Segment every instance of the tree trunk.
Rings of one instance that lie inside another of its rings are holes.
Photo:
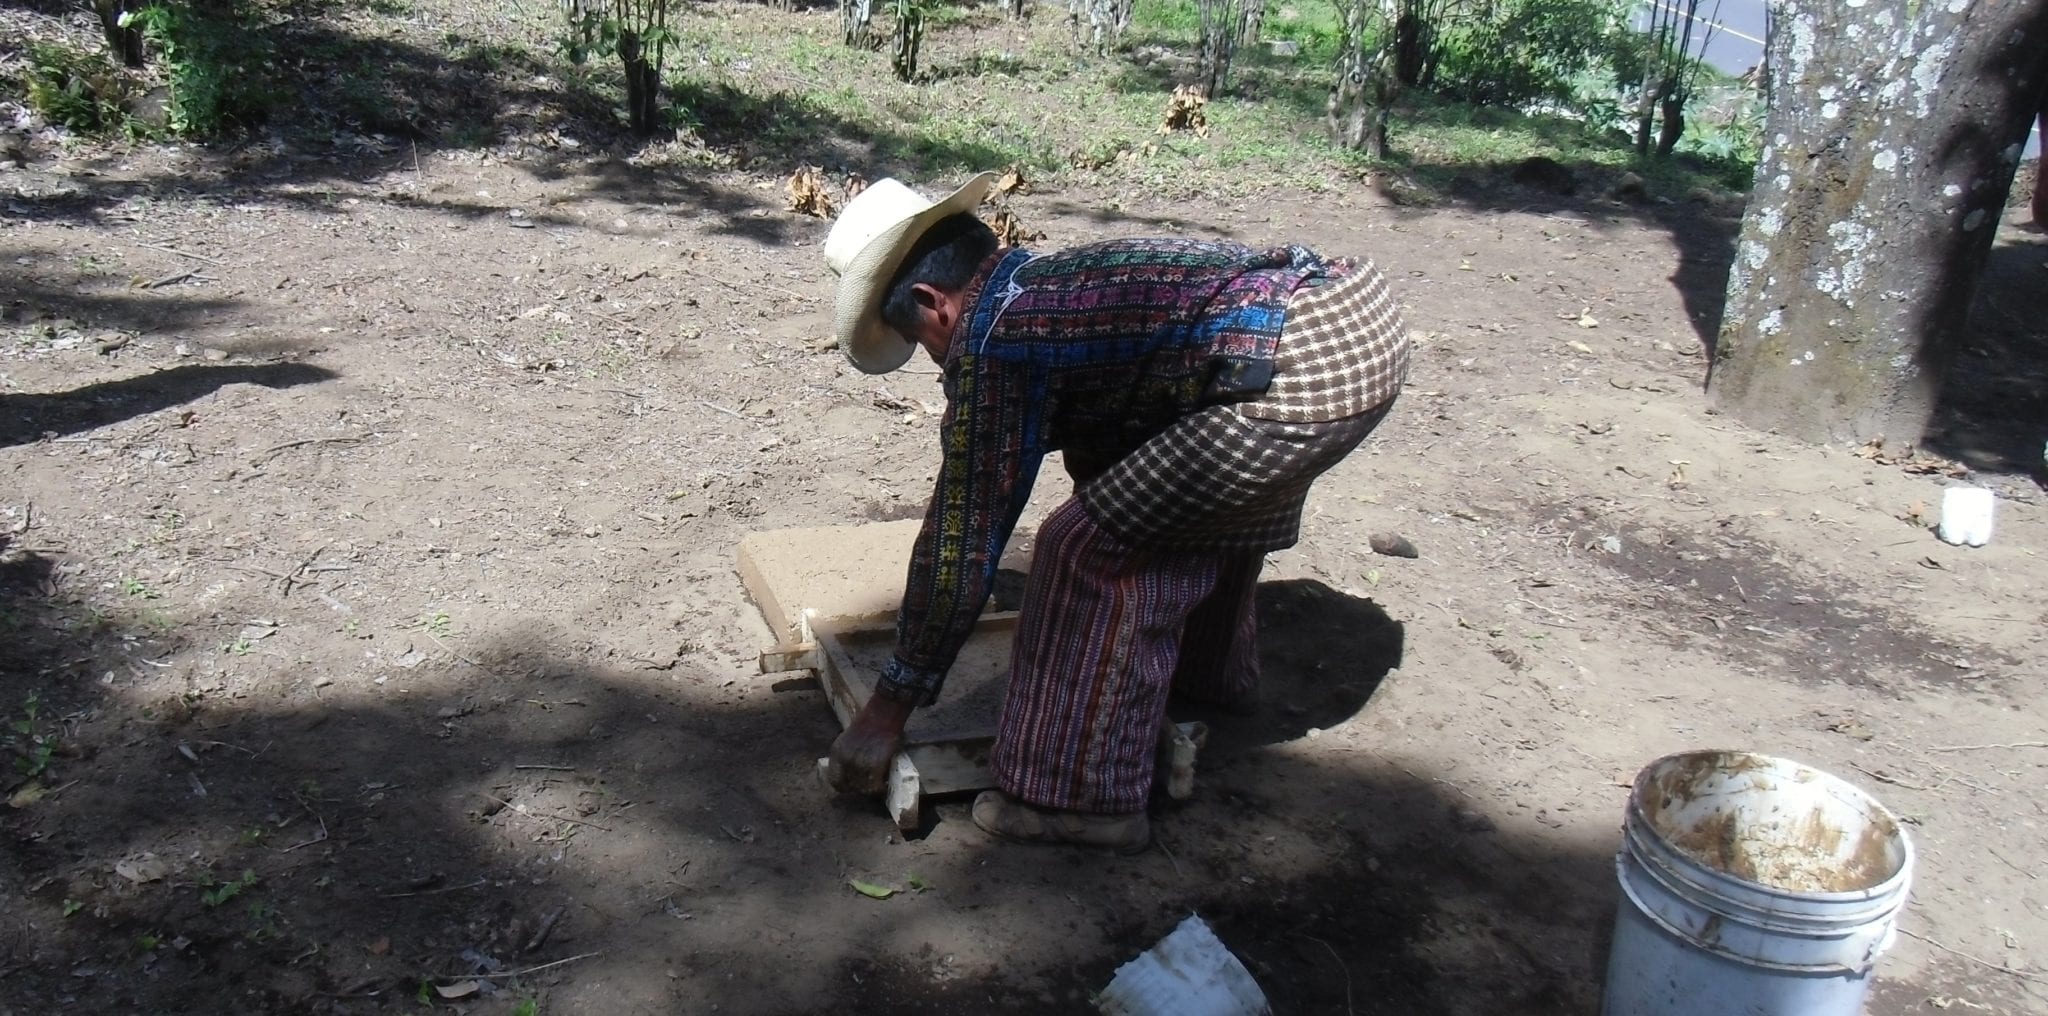
[[[1132,0],[1070,0],[1070,22],[1073,27],[1076,47],[1091,49],[1097,57],[1106,55],[1119,44],[1131,16]],[[1084,18],[1086,23],[1085,33],[1082,26]]]
[[[1685,126],[1684,108],[1686,104],[1685,94],[1674,87],[1666,91],[1660,101],[1661,121],[1655,153],[1660,158],[1667,157],[1672,153],[1683,134]]]
[[[133,25],[122,25],[121,20],[124,15],[141,10],[146,4],[138,2],[132,4],[126,0],[94,0],[93,6],[100,22],[111,54],[126,67],[139,68],[145,64],[144,40],[140,29]]]
[[[1238,20],[1238,30],[1235,45],[1240,48],[1248,46],[1255,47],[1259,44],[1263,21],[1266,12],[1267,0],[1241,0],[1241,10]]]
[[[1388,31],[1371,32],[1376,16],[1382,29],[1390,22],[1392,0],[1340,0],[1338,11],[1340,18],[1339,46],[1332,87],[1326,103],[1326,126],[1334,143],[1376,159],[1386,155],[1388,126],[1392,105],[1400,86],[1393,67],[1393,41]]]
[[[913,3],[903,3],[898,6],[892,58],[892,67],[899,80],[908,83],[915,80],[924,27],[922,9]]]
[[[640,137],[655,137],[660,131],[659,102],[660,68],[651,58],[637,32],[621,31],[618,48],[624,71],[629,122],[633,133]]]
[[[2008,194],[2029,120],[2048,77],[2048,0],[1989,3],[1930,3],[1901,0],[1785,0],[1776,12],[1767,48],[1770,86],[1764,148],[1737,248],[1708,388],[1716,407],[1750,424],[1810,440],[1859,442],[1882,435],[1902,444],[1920,441],[1937,406],[1941,374],[1962,330]]]
[[[1406,0],[1402,4],[1402,11],[1395,24],[1395,60],[1396,76],[1401,84],[1412,87],[1421,85],[1430,48],[1430,29],[1419,12],[1412,5],[1415,0]]]
[[[840,0],[839,8],[843,38],[846,45],[862,49],[866,46],[869,28],[872,18],[872,0]]]
[[[1201,34],[1198,58],[1199,87],[1204,97],[1212,99],[1220,97],[1226,86],[1229,69],[1234,56],[1239,30],[1238,19],[1241,9],[1241,0],[1197,0]]]

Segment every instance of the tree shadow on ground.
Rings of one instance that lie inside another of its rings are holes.
[[[66,285],[31,274],[31,270],[17,268],[0,281],[0,325],[44,325],[60,331],[75,324],[137,332],[180,329],[241,306],[240,300],[180,295],[173,289],[111,289],[106,285],[81,281]],[[4,252],[11,258],[27,258],[32,264],[58,260],[52,251],[8,245]]]
[[[2044,466],[2044,444],[2048,444],[2048,331],[2042,327],[2048,312],[2048,237],[2008,233],[1994,246],[1978,288],[1969,327],[1941,380],[1935,417],[1922,443],[1930,450],[1978,470],[2031,475],[2048,483],[2048,466]]]
[[[1163,848],[1132,859],[992,843],[971,829],[961,804],[946,804],[930,837],[901,842],[872,803],[827,800],[808,770],[837,728],[818,693],[727,689],[685,664],[674,678],[614,670],[557,654],[575,635],[535,625],[479,645],[387,630],[358,634],[357,650],[308,666],[288,627],[256,654],[183,653],[170,682],[96,681],[104,661],[64,654],[16,664],[7,687],[50,686],[52,698],[93,698],[70,734],[82,748],[42,777],[63,791],[0,815],[13,849],[0,853],[0,958],[14,1003],[101,1011],[361,1013],[415,1011],[449,985],[489,1013],[538,997],[541,1011],[1085,1012],[1116,967],[1198,911],[1247,962],[1283,1012],[1586,1012],[1601,945],[1596,929],[1613,903],[1605,841],[1567,850],[1473,824],[1470,801],[1432,775],[1347,749],[1305,753],[1284,732],[1361,708],[1399,651],[1399,629],[1372,605],[1307,581],[1263,587],[1268,675],[1289,698],[1320,687],[1333,705],[1216,731],[1195,801],[1159,817]],[[888,883],[902,892],[876,901],[847,889],[848,877]],[[228,617],[266,608],[250,601],[221,608]]]
[[[334,371],[303,363],[251,364],[189,364],[55,393],[0,393],[0,448],[32,442],[46,437],[75,434],[198,399],[228,384],[246,383],[282,389],[336,378]]]
[[[872,178],[893,175],[916,175],[945,170],[982,170],[1008,163],[1010,156],[997,146],[970,140],[940,140],[907,132],[877,128],[835,112],[810,95],[786,90],[744,90],[724,81],[685,81],[671,84],[673,101],[694,121],[694,133],[708,145],[741,167],[764,166],[780,171],[806,163],[857,169]]]

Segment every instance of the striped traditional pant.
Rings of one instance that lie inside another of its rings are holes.
[[[1249,701],[1259,680],[1254,592],[1266,551],[1294,544],[1302,505],[1312,482],[1357,447],[1387,414],[1391,402],[1354,417],[1318,423],[1247,421],[1228,410],[1187,417],[1132,455],[1110,463],[1068,452],[1067,464],[1080,492],[1047,517],[1035,545],[991,763],[1003,791],[1029,804],[1061,810],[1122,814],[1145,810],[1149,798],[1157,740],[1169,692],[1225,706]],[[1108,484],[1116,497],[1088,501]]]
[[[992,763],[999,785],[1014,798],[1045,808],[1115,814],[1144,811],[1151,789],[1155,751],[1169,691],[1223,705],[1251,696],[1258,681],[1254,592],[1264,553],[1163,551],[1130,547],[1096,523],[1079,499],[1070,499],[1047,518],[1039,533],[1013,648],[1012,675],[1002,711]]]

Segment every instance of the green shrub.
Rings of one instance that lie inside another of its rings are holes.
[[[1562,102],[1572,99],[1574,81],[1612,48],[1608,40],[1616,24],[1616,7],[1606,0],[1504,0],[1487,13],[1445,24],[1440,29],[1435,87],[1441,93],[1473,104],[1519,106],[1543,100]]]
[[[32,42],[29,46],[26,73],[26,93],[29,107],[46,121],[81,133],[100,134],[125,129],[130,123],[124,107],[134,90],[129,78],[101,54],[84,52],[59,44]]]
[[[171,96],[167,127],[174,133],[189,136],[214,136],[261,123],[270,108],[273,48],[268,33],[248,15],[239,11],[217,15],[180,6],[157,4],[125,17],[140,25],[152,52],[168,72]]]

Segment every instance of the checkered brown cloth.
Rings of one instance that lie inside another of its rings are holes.
[[[1265,394],[1241,407],[1246,417],[1300,423],[1332,421],[1357,415],[1395,398],[1406,378],[1410,355],[1408,331],[1384,276],[1371,261],[1336,262],[1343,267],[1330,276],[1310,280],[1290,298],[1275,364],[1275,378]]]
[[[1123,458],[1098,470],[1083,464],[1076,493],[1100,526],[1134,546],[1178,550],[1270,552],[1298,542],[1301,511],[1312,482],[1357,447],[1387,414],[1407,375],[1410,349],[1408,333],[1383,275],[1369,261],[1347,266],[1322,284],[1298,290],[1289,301],[1272,385],[1254,402],[1208,408],[1183,418]]]
[[[1270,552],[1297,543],[1301,512],[1311,483],[1360,444],[1391,408],[1390,402],[1357,416],[1331,421],[1296,423],[1248,418],[1235,406],[1216,406],[1184,418],[1082,484],[1076,492],[1098,524],[1131,545],[1161,549]]]

